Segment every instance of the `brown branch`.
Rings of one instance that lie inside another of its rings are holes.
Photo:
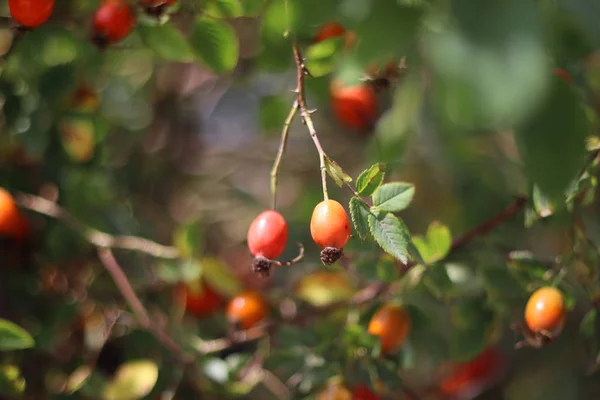
[[[118,263],[111,250],[107,248],[98,248],[98,257],[111,276],[123,297],[133,312],[141,327],[153,333],[157,340],[178,357],[177,358],[184,363],[190,361],[190,357],[186,355],[180,347],[172,340],[170,336],[154,323],[149,314],[132,287],[127,277]]]
[[[303,57],[297,43],[294,39],[292,42],[292,48],[297,71],[297,95],[298,105],[302,119],[308,130],[316,148],[319,156],[322,186],[324,199],[328,200],[327,181],[327,170],[326,162],[328,158],[321,145],[311,117],[311,112],[308,108],[306,100],[304,77],[310,74],[305,65]]]
[[[174,259],[180,256],[179,250],[175,247],[162,245],[144,238],[133,236],[114,236],[100,231],[86,225],[80,221],[60,206],[53,202],[41,197],[22,193],[18,193],[15,197],[16,202],[22,207],[56,219],[80,234],[90,243],[100,248],[107,248],[128,250],[141,252],[155,257],[169,259]]]
[[[517,197],[513,203],[489,219],[458,237],[453,240],[450,252],[454,252],[464,246],[469,242],[477,237],[486,235],[487,234],[511,217],[516,214],[526,205],[529,200],[527,197]]]

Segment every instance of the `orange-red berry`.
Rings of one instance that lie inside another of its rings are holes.
[[[564,297],[561,291],[554,287],[542,287],[533,293],[528,301],[525,310],[525,321],[528,327],[532,332],[537,333],[556,335],[562,330],[565,318],[565,310]]]
[[[229,321],[238,325],[245,329],[250,329],[265,318],[269,312],[269,308],[267,303],[261,294],[255,291],[245,291],[237,295],[230,300],[227,306],[226,314]]]
[[[350,86],[345,86],[338,82],[333,82],[331,88],[331,105],[334,115],[340,123],[349,128],[363,131],[371,129],[374,125],[378,117],[379,109],[377,96],[373,87],[367,84],[361,84]]]
[[[485,388],[498,374],[502,367],[503,359],[500,353],[494,349],[490,348],[485,350],[470,361],[460,364],[453,368],[452,372],[440,383],[439,389],[440,393],[446,396],[459,396],[468,393],[479,392]]]
[[[288,238],[288,226],[283,216],[275,210],[266,210],[259,214],[250,225],[247,235],[247,240],[249,249],[252,255],[257,256],[261,256],[272,260],[278,258],[284,251]]]
[[[310,224],[310,229],[312,237],[316,244],[322,248],[331,247],[343,249],[349,240],[350,236],[350,222],[347,214],[343,206],[339,202],[329,199],[321,202],[316,206],[313,212]]]
[[[401,346],[406,340],[409,334],[411,326],[410,316],[403,306],[399,305],[391,304],[387,304],[383,306],[374,314],[369,323],[368,332],[373,335],[379,337],[381,344],[381,348],[383,352],[392,352]]]
[[[212,314],[224,304],[224,298],[209,285],[200,280],[193,282],[184,284],[177,286],[176,291],[179,300],[184,302],[186,311],[200,318],[208,316]]]
[[[47,21],[52,14],[55,2],[55,0],[9,0],[8,3],[10,12],[14,20],[24,26],[31,28],[37,27]]]
[[[20,240],[25,238],[28,233],[28,222],[24,215],[22,215],[15,202],[11,194],[3,188],[0,188],[0,236],[8,237]]]
[[[122,40],[130,34],[136,24],[136,19],[133,8],[129,4],[123,0],[105,0],[97,10],[94,15],[93,21],[94,31],[98,40],[103,44],[116,43]]]
[[[330,21],[321,26],[317,32],[314,38],[314,42],[320,42],[331,38],[340,37],[346,34],[346,30],[344,26],[339,23],[335,21]]]

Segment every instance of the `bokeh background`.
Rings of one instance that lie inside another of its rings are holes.
[[[538,196],[508,221],[425,271],[402,275],[374,243],[353,238],[345,251],[351,267],[323,266],[309,232],[310,215],[322,196],[317,152],[301,119],[294,120],[279,177],[278,210],[287,218],[291,237],[281,260],[295,257],[299,241],[307,248],[304,260],[264,278],[254,275],[246,242],[247,227],[260,211],[272,207],[269,175],[279,143],[279,135],[295,95],[296,75],[288,29],[308,54],[307,98],[323,149],[354,178],[376,161],[386,164],[386,180],[413,182],[417,191],[410,208],[400,214],[413,234],[423,235],[434,220],[448,227],[454,237],[494,216],[520,196],[533,195],[532,177],[546,176],[547,188],[585,166],[586,148],[569,145],[587,140],[587,151],[597,151],[597,114],[600,109],[600,6],[593,0],[537,1],[286,1],[179,1],[158,21],[135,4],[139,24],[127,39],[100,52],[92,43],[90,21],[99,1],[57,0],[51,20],[31,32],[16,33],[6,1],[0,2],[0,96],[2,100],[0,135],[0,185],[13,193],[24,192],[56,202],[84,224],[113,235],[136,235],[179,248],[187,257],[166,261],[136,252],[114,252],[143,304],[183,343],[221,338],[228,332],[222,308],[202,319],[184,313],[175,293],[178,283],[205,279],[226,299],[243,288],[261,290],[269,300],[275,321],[290,303],[300,310],[350,298],[358,290],[373,282],[396,283],[398,296],[420,316],[408,343],[394,358],[394,376],[378,380],[413,387],[420,398],[543,399],[595,399],[600,393],[598,374],[598,323],[589,312],[597,286],[598,253],[588,247],[600,245],[595,176],[585,177],[587,203],[566,210],[555,200]],[[345,373],[342,359],[319,353],[318,344],[335,342],[344,329],[364,330],[369,316],[385,297],[351,310],[350,328],[338,313],[318,315],[313,323],[289,327],[280,347],[290,350],[303,335],[302,354],[278,353],[260,341],[231,347],[224,352],[198,356],[195,383],[151,334],[139,328],[90,242],[58,220],[25,209],[31,232],[24,248],[7,240],[0,261],[0,316],[21,325],[35,340],[35,348],[0,353],[0,391],[8,398],[98,398],[119,367],[136,359],[152,360],[132,373],[151,377],[156,367],[159,375],[142,398],[230,398],[277,399],[267,385],[241,379],[239,373],[266,351],[269,368],[284,382],[302,370],[302,382],[291,389],[298,398],[314,398],[330,377]],[[509,327],[521,318],[529,291],[554,279],[564,279],[570,311],[565,329],[555,344],[539,349],[513,349],[519,338]],[[366,66],[404,57],[403,69],[377,92],[379,111],[373,129],[350,129],[331,111],[331,79],[351,81],[364,74]],[[456,363],[469,360],[492,345],[500,359],[489,374],[473,380],[452,397],[433,393]],[[574,119],[575,113],[544,113],[545,125],[531,143],[545,151],[524,162],[515,132],[531,121],[558,84],[565,95],[556,98],[558,110],[584,107],[584,122]],[[335,19],[357,34],[358,44],[353,51],[343,51],[340,39],[313,45],[311,40],[321,25]],[[352,194],[330,181],[330,196],[346,205]],[[198,17],[221,23],[213,30],[197,30]],[[584,225],[590,242],[584,247],[575,228],[575,219]],[[570,73],[570,85],[551,72],[558,67]],[[388,398],[409,398],[401,389],[390,389]]]

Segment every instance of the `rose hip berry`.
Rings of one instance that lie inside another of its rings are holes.
[[[0,188],[0,235],[8,238],[20,240],[24,239],[27,235],[29,230],[27,220],[17,207],[11,194],[3,188]]]
[[[224,301],[223,297],[207,284],[202,281],[194,281],[194,282],[183,284],[176,288],[176,294],[178,298],[185,306],[186,311],[200,318],[208,316],[212,314],[223,305]]]
[[[94,14],[93,23],[96,43],[101,47],[119,42],[129,35],[135,26],[136,20],[134,11],[129,4],[122,0],[105,0]]]
[[[341,204],[334,200],[329,199],[321,202],[316,206],[313,212],[310,224],[310,229],[312,237],[316,244],[323,249],[321,253],[321,259],[324,264],[328,265],[333,263],[341,257],[343,249],[349,240],[350,236],[350,222],[347,213]]]
[[[495,349],[490,348],[485,350],[471,360],[461,364],[457,365],[447,377],[443,379],[439,387],[439,392],[446,397],[459,398],[467,393],[475,395],[479,393],[487,387],[493,380],[497,378],[502,369],[503,361],[502,355]]]
[[[283,216],[275,210],[266,210],[259,214],[250,225],[247,235],[248,246],[251,253],[254,257],[253,266],[254,271],[263,275],[268,275],[274,259],[278,258],[284,252],[288,238],[288,226]]]
[[[267,303],[261,294],[255,291],[244,291],[232,298],[227,305],[226,314],[228,319],[231,323],[235,324],[244,329],[250,329],[264,319],[269,314],[269,308]]]
[[[542,287],[533,293],[528,301],[525,311],[525,321],[528,327],[533,333],[542,335],[550,338],[558,335],[562,329],[565,318],[565,307],[563,294],[556,287]]]
[[[374,125],[378,117],[379,109],[377,96],[374,89],[371,85],[364,83],[351,86],[346,86],[337,81],[332,83],[331,90],[331,105],[333,113],[340,123],[348,128],[363,131],[370,130]]]
[[[368,327],[368,332],[373,335],[379,337],[381,344],[381,348],[384,353],[392,352],[401,346],[407,338],[410,331],[411,325],[410,317],[407,311],[401,305],[387,304],[381,307],[373,316],[370,321]]]
[[[23,26],[30,28],[34,28],[46,22],[52,14],[55,2],[55,0],[9,0],[8,3],[10,12],[13,19]]]

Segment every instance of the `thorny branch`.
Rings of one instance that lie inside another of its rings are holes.
[[[302,119],[308,130],[319,155],[319,160],[321,175],[323,194],[325,200],[328,200],[327,181],[327,167],[326,163],[328,158],[321,145],[311,117],[311,111],[307,108],[304,79],[306,75],[311,76],[305,65],[303,57],[296,41],[291,42],[297,71],[297,97],[298,105]]]

